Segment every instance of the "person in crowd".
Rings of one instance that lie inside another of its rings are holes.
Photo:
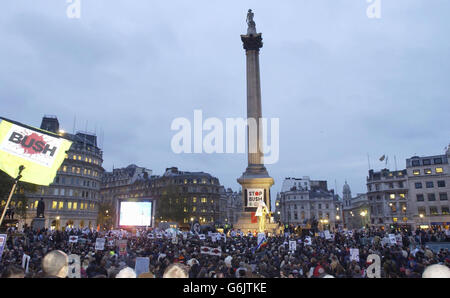
[[[67,254],[60,250],[53,250],[45,255],[42,261],[42,268],[44,275],[43,277],[48,278],[66,278],[68,274],[68,258]]]

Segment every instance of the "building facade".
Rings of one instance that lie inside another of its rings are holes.
[[[370,225],[377,227],[389,228],[402,227],[408,227],[410,228],[415,224],[410,216],[411,211],[411,207],[408,203],[408,190],[407,173],[406,169],[397,171],[391,171],[388,169],[384,169],[377,172],[370,170],[367,179],[367,196],[369,201]]]
[[[412,209],[411,216],[414,220],[417,226],[430,227],[428,226],[448,228],[450,221],[450,206],[448,198],[450,194],[450,168],[449,164],[450,154],[450,147],[444,154],[440,155],[420,157],[416,156],[410,158],[406,160],[406,165],[407,171],[410,202]]]
[[[100,201],[103,207],[102,222],[100,223],[108,228],[111,226],[117,227],[119,218],[118,214],[119,210],[119,206],[118,205],[120,200],[133,199],[153,198],[150,185],[151,185],[150,180],[152,177],[152,170],[132,164],[124,168],[117,168],[110,172],[105,172],[102,178],[100,193]]]
[[[38,193],[27,194],[28,200],[28,208],[25,223],[30,225],[32,220],[36,215],[36,210],[38,202],[42,197],[45,205],[45,224],[46,228],[61,229],[67,226],[74,227],[86,227],[97,228],[98,205],[100,198],[100,190],[101,180],[104,170],[102,166],[103,160],[103,153],[97,144],[97,138],[94,134],[79,132],[75,134],[70,134],[60,130],[59,122],[56,116],[44,116],[40,128],[59,134],[59,135],[72,141],[73,143],[66,155],[65,159],[58,171],[53,183],[47,187],[39,187]]]
[[[221,199],[221,187],[219,179],[207,173],[201,172],[195,172],[179,171],[177,167],[167,168],[165,173],[161,176],[151,179],[151,188],[156,201],[157,214],[164,214],[163,209],[158,212],[158,208],[165,206],[179,210],[177,217],[180,217],[177,221],[181,227],[189,227],[193,221],[198,221],[202,224],[213,223],[223,224],[225,210],[220,210],[226,205],[220,203]],[[173,221],[173,218],[167,218],[163,215],[156,218],[156,221]]]
[[[284,224],[304,227],[309,229],[315,221],[321,230],[329,229],[333,230],[342,224],[342,202],[337,195],[335,195],[334,190],[328,190],[326,181],[314,181],[309,179],[309,176],[302,179],[290,178],[286,178],[287,182],[282,185],[292,187],[288,190],[282,187],[286,191],[282,191],[277,195],[275,214],[275,220],[279,219]]]

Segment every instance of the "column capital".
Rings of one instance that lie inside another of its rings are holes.
[[[241,41],[242,39],[244,49],[248,51],[251,50],[255,50],[259,51],[259,49],[263,47],[262,36],[262,34],[261,33],[257,33],[259,34],[241,35]]]

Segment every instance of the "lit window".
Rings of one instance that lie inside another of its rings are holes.
[[[390,194],[390,199],[395,199],[395,194]]]
[[[68,202],[68,209],[71,210],[72,208],[72,202]]]
[[[57,201],[53,201],[52,204],[52,209],[56,209],[57,207]]]
[[[71,209],[76,210],[77,210],[77,202],[74,202],[73,204],[73,208]]]
[[[81,160],[81,155],[78,155],[78,160]]]
[[[443,168],[441,167],[437,168],[436,169],[436,173],[443,173]]]
[[[77,158],[77,156],[75,155],[73,155],[73,159],[76,160]]]
[[[36,209],[38,205],[38,201],[36,199],[34,206],[35,210]]]
[[[194,205],[193,210],[193,212],[196,212],[196,207]]]
[[[426,169],[424,170],[425,174],[428,174],[426,175],[431,174],[432,174],[432,170],[430,169]]]
[[[63,167],[63,171],[66,172],[67,170],[67,166],[65,164]]]
[[[58,209],[63,209],[64,203],[65,202],[61,201],[60,200]]]
[[[406,198],[405,197],[405,194],[401,193],[402,194],[399,194],[402,199]]]
[[[204,203],[208,202],[207,201],[207,198],[203,197],[202,199],[201,197],[201,202]]]
[[[420,175],[420,170],[413,170],[413,175]]]
[[[393,222],[397,222],[398,220],[399,219],[394,217],[393,220]]]
[[[195,184],[197,184],[197,179],[194,179],[193,182]]]
[[[196,203],[197,202],[197,198],[195,197],[193,197],[193,203]]]

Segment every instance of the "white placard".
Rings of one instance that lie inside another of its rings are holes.
[[[295,252],[297,247],[297,245],[296,241],[294,241],[290,240],[289,243],[289,250],[293,252]]]
[[[305,237],[305,241],[304,239],[305,245],[309,245],[310,247],[312,245],[312,241],[310,236],[306,236],[308,237]]]
[[[351,261],[355,260],[355,261],[359,262],[359,249],[355,248],[350,248],[350,259]]]
[[[389,234],[389,238],[390,244],[394,245],[397,244],[397,240],[395,235],[393,234]]]
[[[78,236],[69,236],[69,243],[77,243],[78,241]]]
[[[325,239],[330,240],[331,239],[331,235],[329,231],[330,230],[326,230],[324,231]]]
[[[105,238],[98,238],[96,239],[95,250],[104,250],[105,242]]]
[[[68,257],[68,278],[81,278],[81,274],[80,269],[81,269],[80,264],[80,256],[75,254],[70,254]]]
[[[203,234],[200,234],[198,235],[200,240],[205,240],[206,238],[207,237]]]
[[[136,260],[135,264],[135,268],[136,276],[138,276],[141,274],[149,272],[149,266],[150,262],[148,257],[137,257]]]
[[[264,201],[264,189],[247,189],[247,207],[252,208],[257,208],[259,204],[260,201]]]
[[[30,256],[25,254],[24,253],[22,260],[22,268],[25,269],[25,273],[29,273],[29,266]]]

